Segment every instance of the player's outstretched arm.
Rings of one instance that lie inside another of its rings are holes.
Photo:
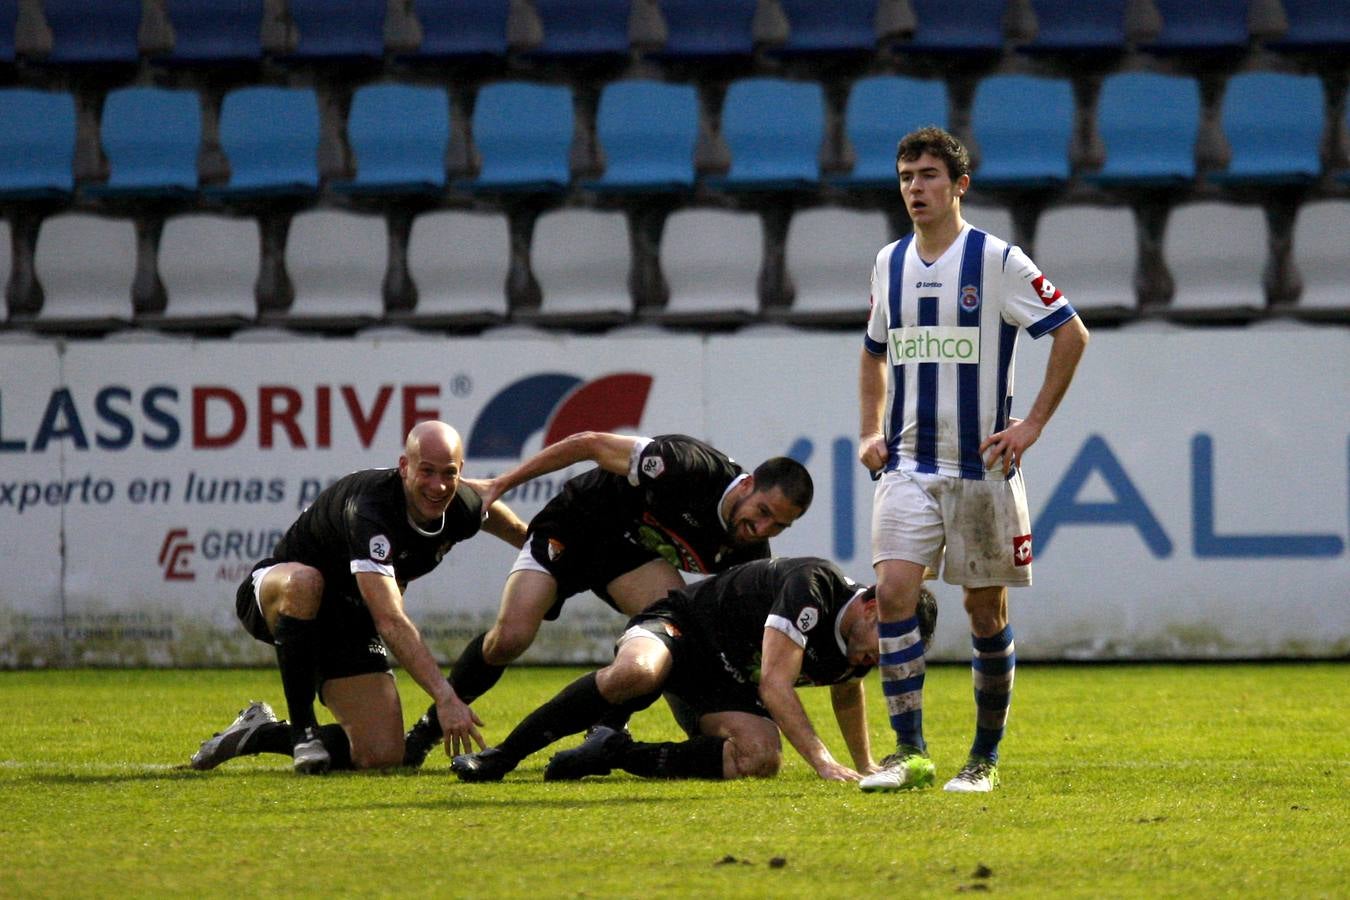
[[[628,474],[630,455],[639,438],[609,433],[588,431],[574,434],[545,448],[516,467],[488,481],[466,480],[483,498],[485,504],[491,504],[515,487],[539,476],[562,469],[579,462],[592,461],[607,471],[622,475]]]
[[[416,626],[406,614],[400,589],[392,577],[372,572],[360,572],[356,574],[358,586],[379,634],[401,665],[434,701],[447,745],[454,754],[473,751],[470,740],[477,744],[477,749],[484,749],[486,745],[477,726],[484,724],[471,709],[459,699],[447,679],[443,676],[433,655],[422,639]]]
[[[830,686],[832,706],[841,734],[850,752],[856,770],[863,773],[872,772],[877,766],[872,756],[867,721],[864,685],[860,678]]]
[[[800,672],[803,650],[785,634],[773,628],[764,628],[759,695],[765,707],[789,742],[822,779],[836,781],[856,781],[861,777],[859,773],[837,762],[814,729],[796,693],[795,683]]]

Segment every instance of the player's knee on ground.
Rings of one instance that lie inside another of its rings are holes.
[[[758,740],[733,738],[728,740],[724,746],[724,764],[725,774],[730,778],[765,778],[777,776],[781,766],[781,748],[776,744]]]
[[[354,743],[351,748],[352,764],[358,770],[395,768],[403,765],[404,751],[404,743],[401,734],[396,737],[387,737],[376,740],[367,740]]]

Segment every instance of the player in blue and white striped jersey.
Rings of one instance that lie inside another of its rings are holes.
[[[1031,584],[1032,539],[1021,471],[1022,456],[1038,438],[1066,392],[1089,335],[1071,305],[1020,249],[969,225],[961,216],[961,198],[970,185],[968,152],[954,136],[936,127],[912,132],[902,140],[896,157],[900,188],[914,232],[879,251],[872,276],[872,305],[860,364],[861,462],[879,476],[874,500],[872,538],[880,613],[882,683],[898,745],[879,772],[862,779],[863,790],[890,790],[929,786],[935,778],[922,731],[924,659],[914,614],[925,572],[942,567],[945,581],[963,586],[972,628],[977,725],[968,763],[945,786],[953,792],[987,791],[998,785],[997,758],[1011,697],[1015,656],[1005,588]],[[1015,346],[1022,329],[1036,339],[1048,334],[1054,340],[1042,385],[1025,419],[1011,418]]]

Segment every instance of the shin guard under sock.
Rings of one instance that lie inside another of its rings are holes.
[[[274,635],[275,647],[292,733],[305,728],[318,728],[313,705],[316,695],[316,677],[318,666],[317,622],[313,619],[299,619],[283,614],[278,619]]]
[[[563,737],[583,731],[617,708],[603,697],[597,685],[595,672],[580,677],[526,717],[496,748],[513,759],[520,760]]]

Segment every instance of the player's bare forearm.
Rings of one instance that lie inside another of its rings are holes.
[[[886,357],[875,357],[864,348],[861,352],[859,368],[859,458],[864,466],[873,471],[880,469],[885,463],[887,454],[883,429],[884,417],[884,404],[886,393]]]
[[[1047,424],[1067,392],[1090,338],[1089,332],[1079,317],[1075,316],[1051,333],[1053,342],[1041,388],[1026,417],[1027,421],[1042,428]]]
[[[356,577],[359,590],[380,636],[394,656],[416,682],[439,704],[453,699],[454,693],[430,651],[420,637],[420,632],[404,611],[401,591],[393,578],[370,572],[360,572]]]
[[[850,751],[856,770],[867,773],[875,764],[871,750],[867,721],[864,686],[860,679],[830,686],[832,706],[841,734]]]
[[[1087,329],[1075,315],[1052,333],[1053,344],[1048,360],[1042,385],[1026,417],[1022,419],[1011,419],[1007,427],[989,436],[981,443],[980,452],[991,469],[1001,462],[1005,474],[1014,466],[1020,466],[1025,452],[1039,440],[1043,430],[1066,394],[1089,338]]]
[[[489,505],[482,529],[519,549],[524,546],[527,534],[527,524],[522,520],[504,503],[497,501]]]
[[[795,683],[801,672],[804,650],[784,633],[774,628],[765,628],[761,656],[759,695],[763,704],[787,740],[820,777],[830,780],[855,780],[858,776],[856,772],[836,762],[816,732],[796,692]]]
[[[493,480],[495,488],[494,497],[500,497],[513,488],[532,479],[584,461],[594,461],[603,469],[619,474],[627,474],[629,455],[637,438],[600,432],[579,432],[548,446],[515,468]]]
[[[759,691],[761,700],[780,730],[794,748],[812,768],[818,772],[834,759],[817,734],[792,684],[768,682],[762,680]]]

